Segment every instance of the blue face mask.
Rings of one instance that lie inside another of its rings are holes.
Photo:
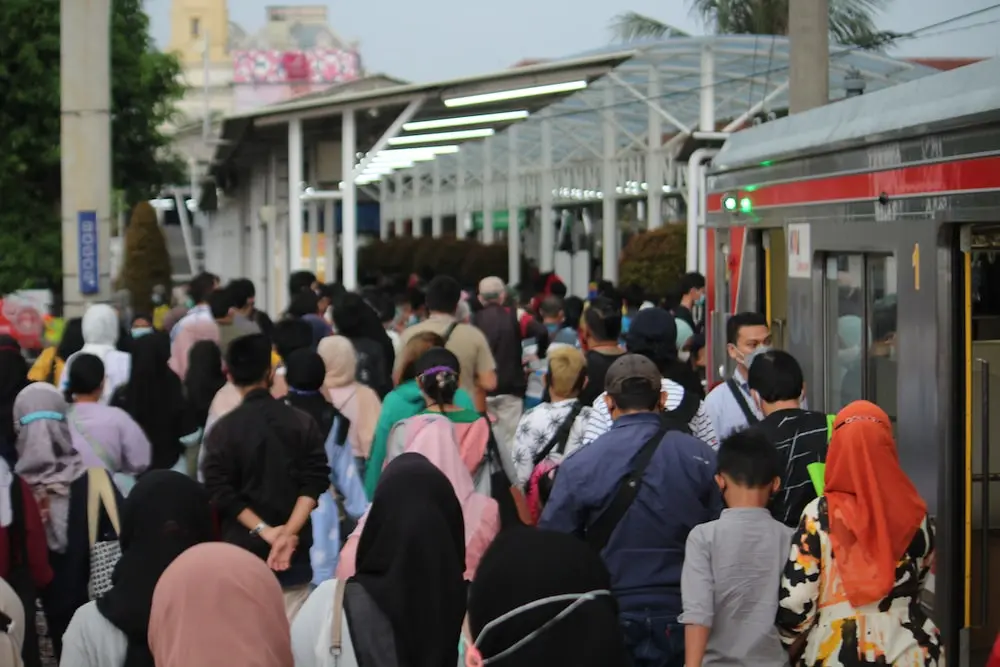
[[[151,327],[133,327],[130,332],[133,339],[137,339],[143,336],[153,333],[154,329]]]
[[[547,329],[550,334],[555,334],[561,329],[561,325],[556,323],[549,323],[545,325]]]
[[[189,309],[193,308],[195,305],[194,300],[189,297],[188,297],[185,302],[185,306]]]
[[[705,304],[706,300],[706,296],[703,292],[695,301],[695,304],[699,306],[703,306]]]

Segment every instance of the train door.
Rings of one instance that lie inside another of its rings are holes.
[[[762,230],[761,245],[761,262],[762,266],[761,303],[770,327],[774,347],[787,350],[788,342],[787,322],[788,304],[788,258],[784,228]]]
[[[1000,225],[971,226],[963,230],[960,248],[961,279],[958,283],[961,331],[963,335],[958,338],[962,350],[956,370],[961,380],[958,386],[964,388],[962,405],[958,406],[959,424],[964,445],[964,506],[960,515],[964,518],[963,619],[962,664],[983,665],[1000,629],[1000,484],[1000,397]]]

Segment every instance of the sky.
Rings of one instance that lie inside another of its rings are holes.
[[[229,0],[230,20],[255,33],[264,23],[266,5],[291,4],[327,4],[333,29],[346,41],[359,41],[364,67],[370,73],[381,73],[416,82],[430,82],[504,69],[525,58],[563,57],[613,44],[608,25],[616,14],[627,9],[649,15],[696,35],[706,31],[689,11],[686,0],[629,0],[624,3],[609,3],[602,0],[505,0],[501,2],[472,2],[468,0],[386,0],[374,3],[339,0]],[[913,57],[1000,56],[1000,8],[983,15],[937,29],[944,32],[965,25],[996,21],[979,27],[904,41],[892,54]],[[995,0],[888,0],[888,7],[879,20],[880,28],[904,33],[996,4]],[[145,0],[155,38],[162,46],[169,38],[169,16],[171,0]]]

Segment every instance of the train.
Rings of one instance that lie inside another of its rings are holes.
[[[926,600],[945,640],[949,660],[965,665],[983,665],[1000,627],[1000,487],[1000,396],[1000,59],[992,59],[835,103],[734,133],[713,158],[703,188],[706,325],[709,383],[721,381],[734,368],[726,347],[725,322],[733,313],[750,310],[766,314],[775,346],[791,352],[802,364],[810,408],[832,413],[859,397],[877,402],[893,421],[901,463],[925,499],[937,530],[935,569]]]

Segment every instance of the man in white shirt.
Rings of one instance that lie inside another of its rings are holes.
[[[717,436],[722,440],[735,432],[756,424],[763,419],[763,415],[750,396],[750,392],[747,382],[749,364],[753,356],[771,349],[771,335],[766,317],[762,313],[744,312],[731,316],[727,323],[727,353],[738,364],[732,377],[714,388],[705,399],[704,406],[712,422]]]

